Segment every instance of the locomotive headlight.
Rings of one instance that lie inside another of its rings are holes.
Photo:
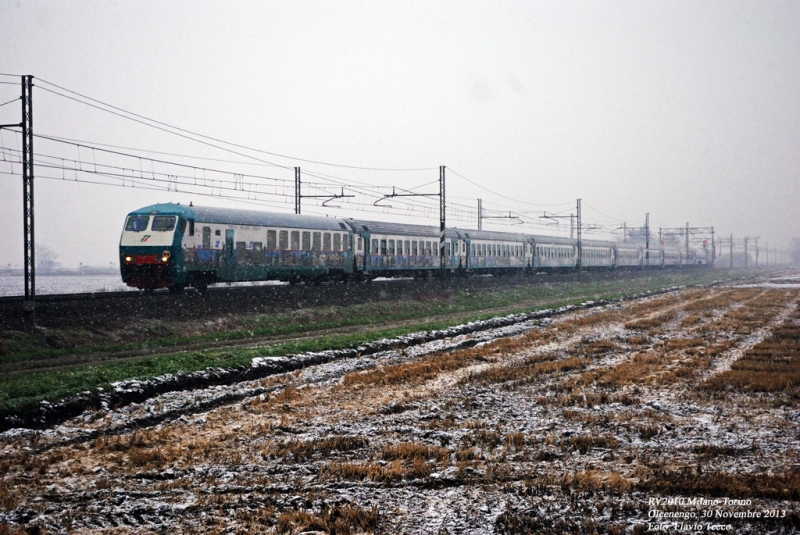
[[[167,262],[170,256],[170,252],[167,250],[166,249],[163,253],[162,258],[162,262]]]
[[[130,263],[132,261],[132,257],[130,256],[125,256],[124,260],[125,260],[126,263]]]

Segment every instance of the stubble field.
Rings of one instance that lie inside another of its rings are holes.
[[[430,344],[320,365],[239,385],[165,394],[139,404],[93,411],[44,432],[13,430],[0,435],[0,533],[304,533],[644,533],[648,531],[705,533],[715,526],[737,533],[793,533],[800,530],[800,289],[787,287],[721,287],[684,290]],[[204,412],[190,409],[204,396],[224,389],[261,392]],[[145,426],[146,416],[179,407],[188,409],[180,418]],[[465,348],[461,342],[479,337],[477,345]]]

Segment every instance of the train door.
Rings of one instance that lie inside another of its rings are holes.
[[[224,263],[224,271],[223,275],[226,280],[233,280],[235,272],[234,237],[234,229],[226,229],[225,234]]]
[[[354,256],[354,267],[355,271],[361,271],[366,270],[366,265],[365,244],[368,243],[363,237],[357,234],[353,234],[353,242],[354,246],[353,248]]]

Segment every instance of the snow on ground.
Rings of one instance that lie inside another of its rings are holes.
[[[38,527],[52,533],[247,532],[516,533],[640,533],[663,521],[666,532],[703,533],[710,529],[681,529],[669,515],[696,515],[691,525],[701,522],[702,511],[712,511],[714,524],[729,525],[738,533],[790,533],[799,528],[800,409],[794,389],[755,393],[731,387],[711,389],[712,380],[727,377],[733,362],[748,354],[777,329],[799,324],[796,288],[781,286],[780,290],[761,288],[696,289],[486,330],[312,366],[259,380],[160,395],[143,402],[90,412],[46,431],[13,430],[0,435],[0,525]],[[653,504],[652,499],[750,499],[752,504]],[[774,510],[777,518],[722,518],[733,514]],[[209,410],[192,409],[234,393],[241,398]],[[148,417],[182,414],[166,421]]]

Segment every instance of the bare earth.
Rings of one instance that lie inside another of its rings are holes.
[[[704,533],[719,530],[735,533],[794,533],[800,531],[800,289],[793,285],[765,287],[694,289],[471,335],[482,342],[467,349],[450,349],[464,340],[455,339],[317,366],[251,383],[168,394],[124,408],[93,411],[48,431],[12,430],[0,435],[0,533],[439,533]],[[185,415],[171,422],[89,438],[86,431],[124,429],[127,423],[185,406]],[[256,390],[267,392],[204,413],[191,407],[222,392]]]

